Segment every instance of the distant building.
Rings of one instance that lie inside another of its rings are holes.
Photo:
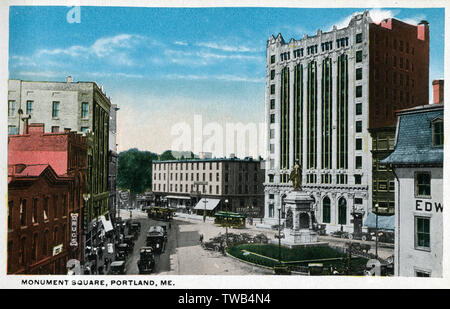
[[[264,194],[263,187],[264,174],[263,161],[250,159],[220,158],[218,159],[178,160],[170,161],[153,161],[152,175],[153,179],[153,193],[155,194],[156,204],[166,202],[168,206],[184,211],[196,211],[200,213],[206,208],[211,214],[217,209],[221,209],[244,213],[252,211],[254,217],[263,217],[263,198]],[[203,202],[199,203],[202,198]]]
[[[67,274],[66,264],[69,259],[82,260],[84,243],[82,222],[83,204],[83,195],[86,189],[87,149],[87,139],[76,132],[44,133],[44,124],[30,124],[23,134],[10,136],[8,142],[8,274]]]
[[[395,275],[413,277],[442,277],[443,271],[443,189],[444,129],[444,104],[432,104],[404,110],[398,113],[397,137],[394,150],[390,156],[380,162],[392,165],[396,180],[395,191],[396,206],[395,213]]]
[[[289,181],[289,173],[297,160],[302,168],[302,188],[314,197],[315,220],[326,225],[327,231],[343,230],[361,234],[364,221],[376,204],[382,205],[378,212],[385,214],[394,214],[394,177],[391,171],[378,162],[393,150],[395,131],[395,110],[419,105],[428,101],[429,53],[429,27],[426,21],[413,25],[394,19],[387,19],[378,24],[373,22],[367,11],[352,17],[347,27],[326,32],[319,30],[312,36],[305,35],[302,39],[285,41],[281,34],[268,38],[267,48],[265,108],[267,131],[264,226],[277,225],[280,211],[281,221],[285,221],[284,198],[292,187]]]
[[[111,102],[103,90],[94,82],[74,82],[70,76],[64,82],[8,80],[8,123],[10,135],[22,131],[26,122],[22,124],[21,117],[26,116],[31,117],[30,122],[43,123],[45,132],[59,133],[65,128],[80,132],[85,133],[88,139],[87,158],[87,181],[83,218],[86,240],[86,246],[96,246],[95,241],[101,233],[105,232],[104,226],[96,223],[103,216],[109,217],[110,196],[108,182],[108,170],[109,130]]]

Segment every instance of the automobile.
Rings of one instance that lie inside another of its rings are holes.
[[[124,243],[128,245],[128,249],[131,253],[133,251],[134,247],[134,235],[128,235],[124,237],[123,243]]]
[[[119,254],[121,254],[125,256],[126,257],[127,257],[129,252],[130,252],[129,245],[126,243],[122,243],[117,246],[116,251]]]
[[[109,274],[112,275],[122,275],[126,274],[126,265],[125,261],[115,261],[110,264]]]
[[[154,251],[153,247],[141,247],[140,250],[140,257],[137,263],[139,271],[139,274],[148,274],[154,271],[155,264]]]
[[[139,233],[141,229],[141,223],[138,221],[133,221],[130,225],[129,227],[130,231],[131,231]]]
[[[338,231],[340,230],[336,231],[335,231],[330,234],[333,237],[344,238],[348,238],[349,233],[344,231]]]
[[[357,236],[356,234],[352,233],[348,233],[348,238],[352,240],[353,239],[357,240],[368,241],[375,240],[375,234],[373,233],[361,233],[361,234]]]
[[[146,245],[149,246],[153,247],[155,251],[155,253],[159,253],[163,252],[163,251],[167,237],[165,234],[164,228],[160,226],[151,226],[148,231],[146,237]]]

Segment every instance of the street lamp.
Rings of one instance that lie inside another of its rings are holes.
[[[279,220],[278,229],[278,260],[281,267],[281,204],[278,208],[278,216]]]
[[[378,259],[378,207],[379,207],[378,203],[375,204],[376,216],[376,250],[375,255],[376,253],[376,259]]]
[[[226,229],[226,237],[225,239],[226,247],[228,247],[228,219],[229,218],[225,217],[226,221],[225,225]],[[228,204],[229,202],[227,198],[225,201],[225,203],[227,211],[229,210],[228,208]]]

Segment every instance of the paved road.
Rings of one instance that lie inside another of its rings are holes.
[[[201,233],[204,237],[204,241],[216,236],[220,233],[224,234],[226,229],[216,226],[211,222],[177,216],[171,223],[171,229],[168,229],[168,239],[165,250],[161,255],[157,256],[156,261],[155,269],[152,275],[156,274],[165,275],[258,275],[271,274],[271,272],[243,263],[217,252],[209,251],[203,249],[199,240]],[[132,218],[141,221],[141,234],[135,244],[133,255],[127,260],[127,274],[138,274],[137,261],[139,257],[139,251],[140,247],[145,246],[145,240],[146,232],[151,225],[165,224],[163,221],[155,221],[147,218],[147,214],[134,210]],[[248,233],[254,235],[263,233],[272,239],[277,232],[273,230],[261,229],[251,225],[249,228],[235,230],[230,228],[229,233]],[[385,258],[392,254],[393,250],[385,248],[379,250],[380,257]],[[332,244],[342,246],[346,244],[340,239],[334,239],[330,237],[325,240]],[[126,220],[129,216],[121,216]],[[374,243],[371,250],[374,251]]]

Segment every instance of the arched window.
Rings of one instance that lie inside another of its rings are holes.
[[[325,197],[323,200],[322,205],[322,211],[323,209],[322,218],[322,222],[325,223],[330,223],[331,221],[331,214],[330,201],[329,197]]]
[[[345,198],[340,198],[338,204],[338,224],[342,224],[343,225],[347,224],[347,205]]]

